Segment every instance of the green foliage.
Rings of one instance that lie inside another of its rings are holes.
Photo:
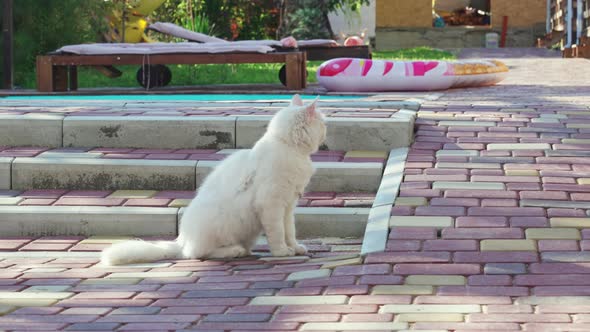
[[[317,38],[328,39],[332,38],[328,30],[323,28],[326,24],[323,10],[319,7],[311,7],[305,6],[298,9],[290,15],[290,19],[295,22],[297,22],[295,27],[292,29],[291,34],[297,39],[312,39]]]
[[[175,23],[191,30],[210,34],[230,40],[244,40],[273,38],[278,22],[278,12],[272,1],[264,0],[168,0],[152,16],[160,21]]]
[[[417,48],[403,49],[392,51],[373,51],[373,59],[388,59],[411,60],[452,60],[456,59],[456,56],[446,51],[435,49],[428,47],[415,47]]]
[[[25,79],[24,74],[34,70],[36,56],[52,51],[64,45],[96,41],[98,36],[102,32],[101,27],[106,27],[106,23],[103,18],[108,8],[108,4],[103,1],[56,0],[19,0],[14,2],[14,47],[15,69],[15,81],[18,86]]]

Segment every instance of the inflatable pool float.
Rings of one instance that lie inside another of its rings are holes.
[[[500,61],[492,60],[431,61],[408,61],[374,60],[351,58],[336,58],[324,62],[317,71],[317,79],[320,85],[331,91],[350,92],[406,91],[444,90],[449,88],[486,86],[495,84],[506,78],[508,71],[508,67]]]

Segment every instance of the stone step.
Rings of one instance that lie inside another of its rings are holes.
[[[122,206],[107,207],[103,206],[0,206],[0,235],[5,236],[117,236],[172,236],[177,235],[178,223],[182,215],[183,209],[170,207],[144,207]],[[298,238],[309,238],[321,236],[340,237],[359,237],[363,235],[370,208],[324,207],[296,207],[295,214]]]
[[[234,150],[213,151],[208,154],[198,154],[194,160],[175,160],[176,156],[181,155],[187,158],[187,153],[162,153],[160,159],[132,159],[147,156],[141,153],[111,154],[91,151],[71,152],[48,151],[40,153],[36,150],[30,158],[25,150],[20,151],[26,157],[19,157],[19,150],[4,154],[12,157],[1,157],[4,152],[0,152],[0,189],[81,189],[104,190],[130,189],[171,190],[196,190],[209,172],[221,161],[212,159],[221,159]],[[382,152],[358,151],[349,153],[337,152],[319,154],[313,157],[317,160],[342,160],[340,161],[314,161],[316,171],[307,189],[309,191],[376,191],[379,186],[386,154]]]
[[[283,101],[225,102],[161,101],[140,101],[131,99],[123,101],[87,100],[54,100],[33,99],[29,100],[0,100],[0,146],[40,146],[63,147],[75,146],[84,147],[96,146],[107,147],[160,148],[250,148],[263,133],[272,115],[287,104]],[[412,138],[414,117],[419,104],[415,102],[380,101],[374,100],[321,101],[319,107],[326,116],[328,130],[325,148],[332,150],[352,150],[356,149],[383,150],[410,145]]]

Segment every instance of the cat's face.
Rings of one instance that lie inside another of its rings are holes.
[[[317,102],[319,98],[309,104],[304,105],[299,95],[295,95],[292,100],[289,106],[277,113],[269,126],[269,131],[276,135],[281,137],[305,152],[310,154],[318,150],[320,145],[323,143],[326,137],[326,126],[323,114],[317,108]]]

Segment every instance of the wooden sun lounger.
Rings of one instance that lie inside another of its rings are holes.
[[[267,63],[284,63],[286,68],[286,88],[294,90],[300,90],[306,88],[306,52],[291,52],[249,53],[244,52],[228,53],[186,53],[152,54],[148,56],[140,54],[79,55],[75,54],[62,54],[38,56],[36,61],[37,75],[37,90],[41,92],[70,91],[77,90],[78,85],[77,74],[77,66],[86,66],[148,65],[188,64],[216,64]]]

